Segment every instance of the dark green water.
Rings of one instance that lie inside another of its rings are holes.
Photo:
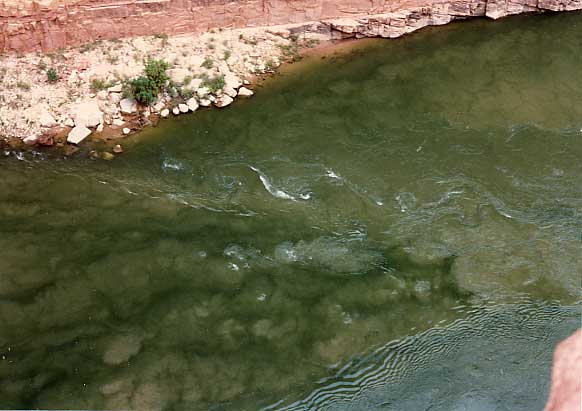
[[[55,158],[51,153],[8,153],[0,159],[0,408],[219,410],[295,409],[434,411],[542,410],[547,396],[552,351],[557,343],[581,325],[582,223],[582,14],[564,14],[509,19],[498,22],[475,21],[426,31],[395,41],[372,42],[354,52],[311,61],[266,85],[253,99],[223,110],[205,111],[166,122],[142,134],[127,153],[111,162]]]

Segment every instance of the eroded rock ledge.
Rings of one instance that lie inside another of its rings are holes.
[[[409,0],[239,0],[114,0],[0,0],[0,52],[15,51],[47,51],[98,40],[147,35],[159,33],[174,34],[201,32],[214,28],[240,28],[318,22],[304,26],[310,28],[340,36],[371,36],[396,37],[425,26],[445,24],[456,19],[477,16],[485,16],[495,19],[508,15],[526,12],[582,10],[582,0]]]

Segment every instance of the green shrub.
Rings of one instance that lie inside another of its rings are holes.
[[[92,91],[95,92],[106,89],[108,86],[108,85],[104,80],[96,78],[91,81],[91,86],[90,86]]]
[[[162,90],[169,78],[166,72],[169,66],[168,63],[163,60],[157,60],[149,58],[145,65],[144,75],[154,84],[158,92]]]
[[[50,68],[47,72],[47,81],[50,83],[55,83],[59,80],[59,76],[55,68]]]
[[[132,97],[138,102],[145,105],[149,105],[155,102],[160,92],[165,88],[169,78],[166,72],[169,64],[163,60],[155,60],[150,58],[146,63],[143,75],[130,81],[125,83],[124,88],[124,96],[128,97]]]
[[[208,78],[208,77],[203,78],[202,86],[208,88],[212,93],[216,93],[217,91],[222,89],[225,85],[225,79],[224,75],[219,75],[212,78]]]
[[[138,102],[145,105],[149,105],[153,103],[157,98],[159,90],[155,83],[146,76],[141,76],[130,81],[127,85],[124,90],[124,94],[128,97],[132,97]]]
[[[224,51],[224,59],[225,61],[229,59],[230,58],[232,54],[231,50],[227,49],[225,50]]]
[[[208,69],[210,69],[214,67],[214,62],[212,58],[208,56],[206,56],[205,59],[201,65],[201,67]]]

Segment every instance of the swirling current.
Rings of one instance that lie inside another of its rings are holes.
[[[90,159],[83,151],[66,159],[56,151],[3,152],[0,158],[0,409],[260,410],[525,411],[542,410],[548,393],[552,353],[557,343],[581,326],[582,204],[582,13],[568,13],[510,18],[497,22],[478,20],[426,30],[396,41],[365,41],[345,50],[310,57],[263,84],[254,97],[222,110],[206,110],[164,121],[124,144],[127,151],[110,162]]]

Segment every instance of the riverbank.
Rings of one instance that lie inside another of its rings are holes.
[[[70,49],[44,54],[34,53],[3,56],[0,77],[2,88],[0,92],[0,134],[9,145],[48,146],[83,143],[89,137],[93,140],[116,140],[131,134],[145,126],[153,124],[160,118],[196,111],[201,107],[226,107],[237,97],[249,97],[253,94],[251,87],[257,76],[272,72],[284,61],[298,58],[300,48],[316,45],[314,40],[300,40],[296,37],[271,34],[266,30],[218,30],[199,35],[186,35],[171,37],[160,35],[112,41],[101,41]],[[151,106],[138,105],[136,101],[124,95],[124,84],[141,75],[148,58],[168,62],[169,85]]]
[[[340,40],[374,37],[395,38],[427,26],[438,25],[469,17],[486,15],[493,18],[524,12],[542,11],[541,6],[533,7],[525,5],[492,10],[488,2],[473,7],[453,8],[446,2],[427,8],[404,8],[391,13],[278,26],[230,30],[214,29],[202,34],[185,34],[171,37],[163,34],[134,38],[97,41],[76,48],[60,49],[46,53],[20,53],[0,56],[3,67],[0,71],[0,141],[12,147],[41,146],[62,146],[67,153],[75,152],[78,145],[90,141],[113,141],[117,152],[122,152],[122,139],[163,118],[193,112],[203,107],[227,107],[238,97],[248,98],[253,95],[252,89],[258,77],[272,73],[285,61],[297,61],[305,54],[312,54],[314,49],[321,55],[337,48]],[[141,75],[148,58],[168,62],[170,83],[159,97],[148,106],[140,105],[125,93],[123,85]],[[580,5],[570,2],[569,8],[574,9]]]

